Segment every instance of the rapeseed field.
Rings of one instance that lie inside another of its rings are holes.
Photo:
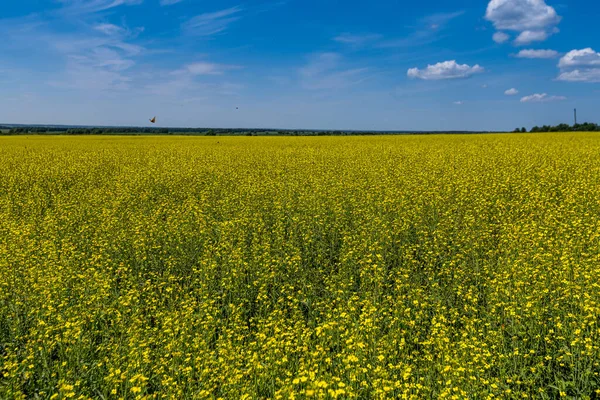
[[[0,399],[492,399],[599,398],[600,379],[600,134],[562,134],[273,138],[205,137],[0,137]]]

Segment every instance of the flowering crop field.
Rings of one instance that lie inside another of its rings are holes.
[[[600,375],[600,135],[591,133],[561,134],[334,137],[0,137],[0,399],[121,399],[414,398],[599,398]]]

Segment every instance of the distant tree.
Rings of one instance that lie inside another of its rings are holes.
[[[521,128],[521,133],[526,133],[527,131],[528,130],[524,127]]]

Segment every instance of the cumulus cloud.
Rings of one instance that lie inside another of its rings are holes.
[[[454,59],[450,61],[441,62],[434,65],[428,65],[426,69],[412,68],[407,71],[407,76],[411,78],[416,78],[426,80],[437,80],[452,79],[467,78],[473,75],[484,72],[484,68],[478,65],[470,66],[466,64],[458,65]]]
[[[498,31],[506,30],[510,31],[521,32],[515,41],[515,45],[521,45],[528,44],[533,42],[546,40],[551,34],[556,32],[556,26],[560,23],[561,19],[554,8],[546,4],[545,0],[491,0],[488,5],[485,17],[488,21],[492,22]],[[506,36],[498,36],[498,38],[503,38]]]
[[[507,34],[503,32],[496,32],[493,36],[494,43],[495,42],[501,44],[507,42],[510,38],[511,37]]]
[[[492,22],[497,29],[502,30],[506,30],[521,31],[545,29],[557,25],[562,18],[558,15],[553,7],[547,5],[544,0],[491,0],[487,8],[486,15],[486,19]]]
[[[595,69],[589,69],[581,70],[577,69],[572,71],[562,73],[556,78],[560,81],[573,82],[577,82],[600,83],[600,67]]]
[[[573,50],[569,52],[564,56],[563,56],[559,62],[559,68],[577,67],[584,66],[588,67],[592,66],[596,66],[600,67],[600,53],[595,52],[592,48],[588,48],[580,50]]]
[[[518,46],[526,45],[530,44],[534,42],[540,42],[544,41],[548,38],[549,34],[545,31],[524,31],[515,39],[514,43]]]
[[[562,71],[556,80],[571,82],[586,82],[595,83],[600,82],[600,54],[591,48],[586,48],[579,50],[573,50],[569,52],[560,59],[558,66]]]
[[[554,50],[541,50],[525,49],[527,50],[522,50],[515,56],[519,58],[534,59],[550,59],[555,58],[559,56],[558,52]]]
[[[535,94],[528,96],[523,97],[520,101],[523,103],[529,102],[532,103],[541,103],[566,100],[566,97],[562,96],[549,96],[548,94],[544,93],[542,94]]]
[[[510,89],[505,91],[505,95],[509,96],[513,96],[518,94],[520,92],[517,89],[513,88]]]

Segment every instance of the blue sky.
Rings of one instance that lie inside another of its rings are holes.
[[[600,2],[585,0],[473,0],[405,2],[397,1],[313,0],[24,0],[5,2],[0,13],[0,123],[119,125],[146,126],[150,117],[157,115],[157,126],[245,127],[381,130],[511,130],[517,127],[572,122],[572,109],[577,107],[580,121],[600,122],[600,35],[596,34]]]

